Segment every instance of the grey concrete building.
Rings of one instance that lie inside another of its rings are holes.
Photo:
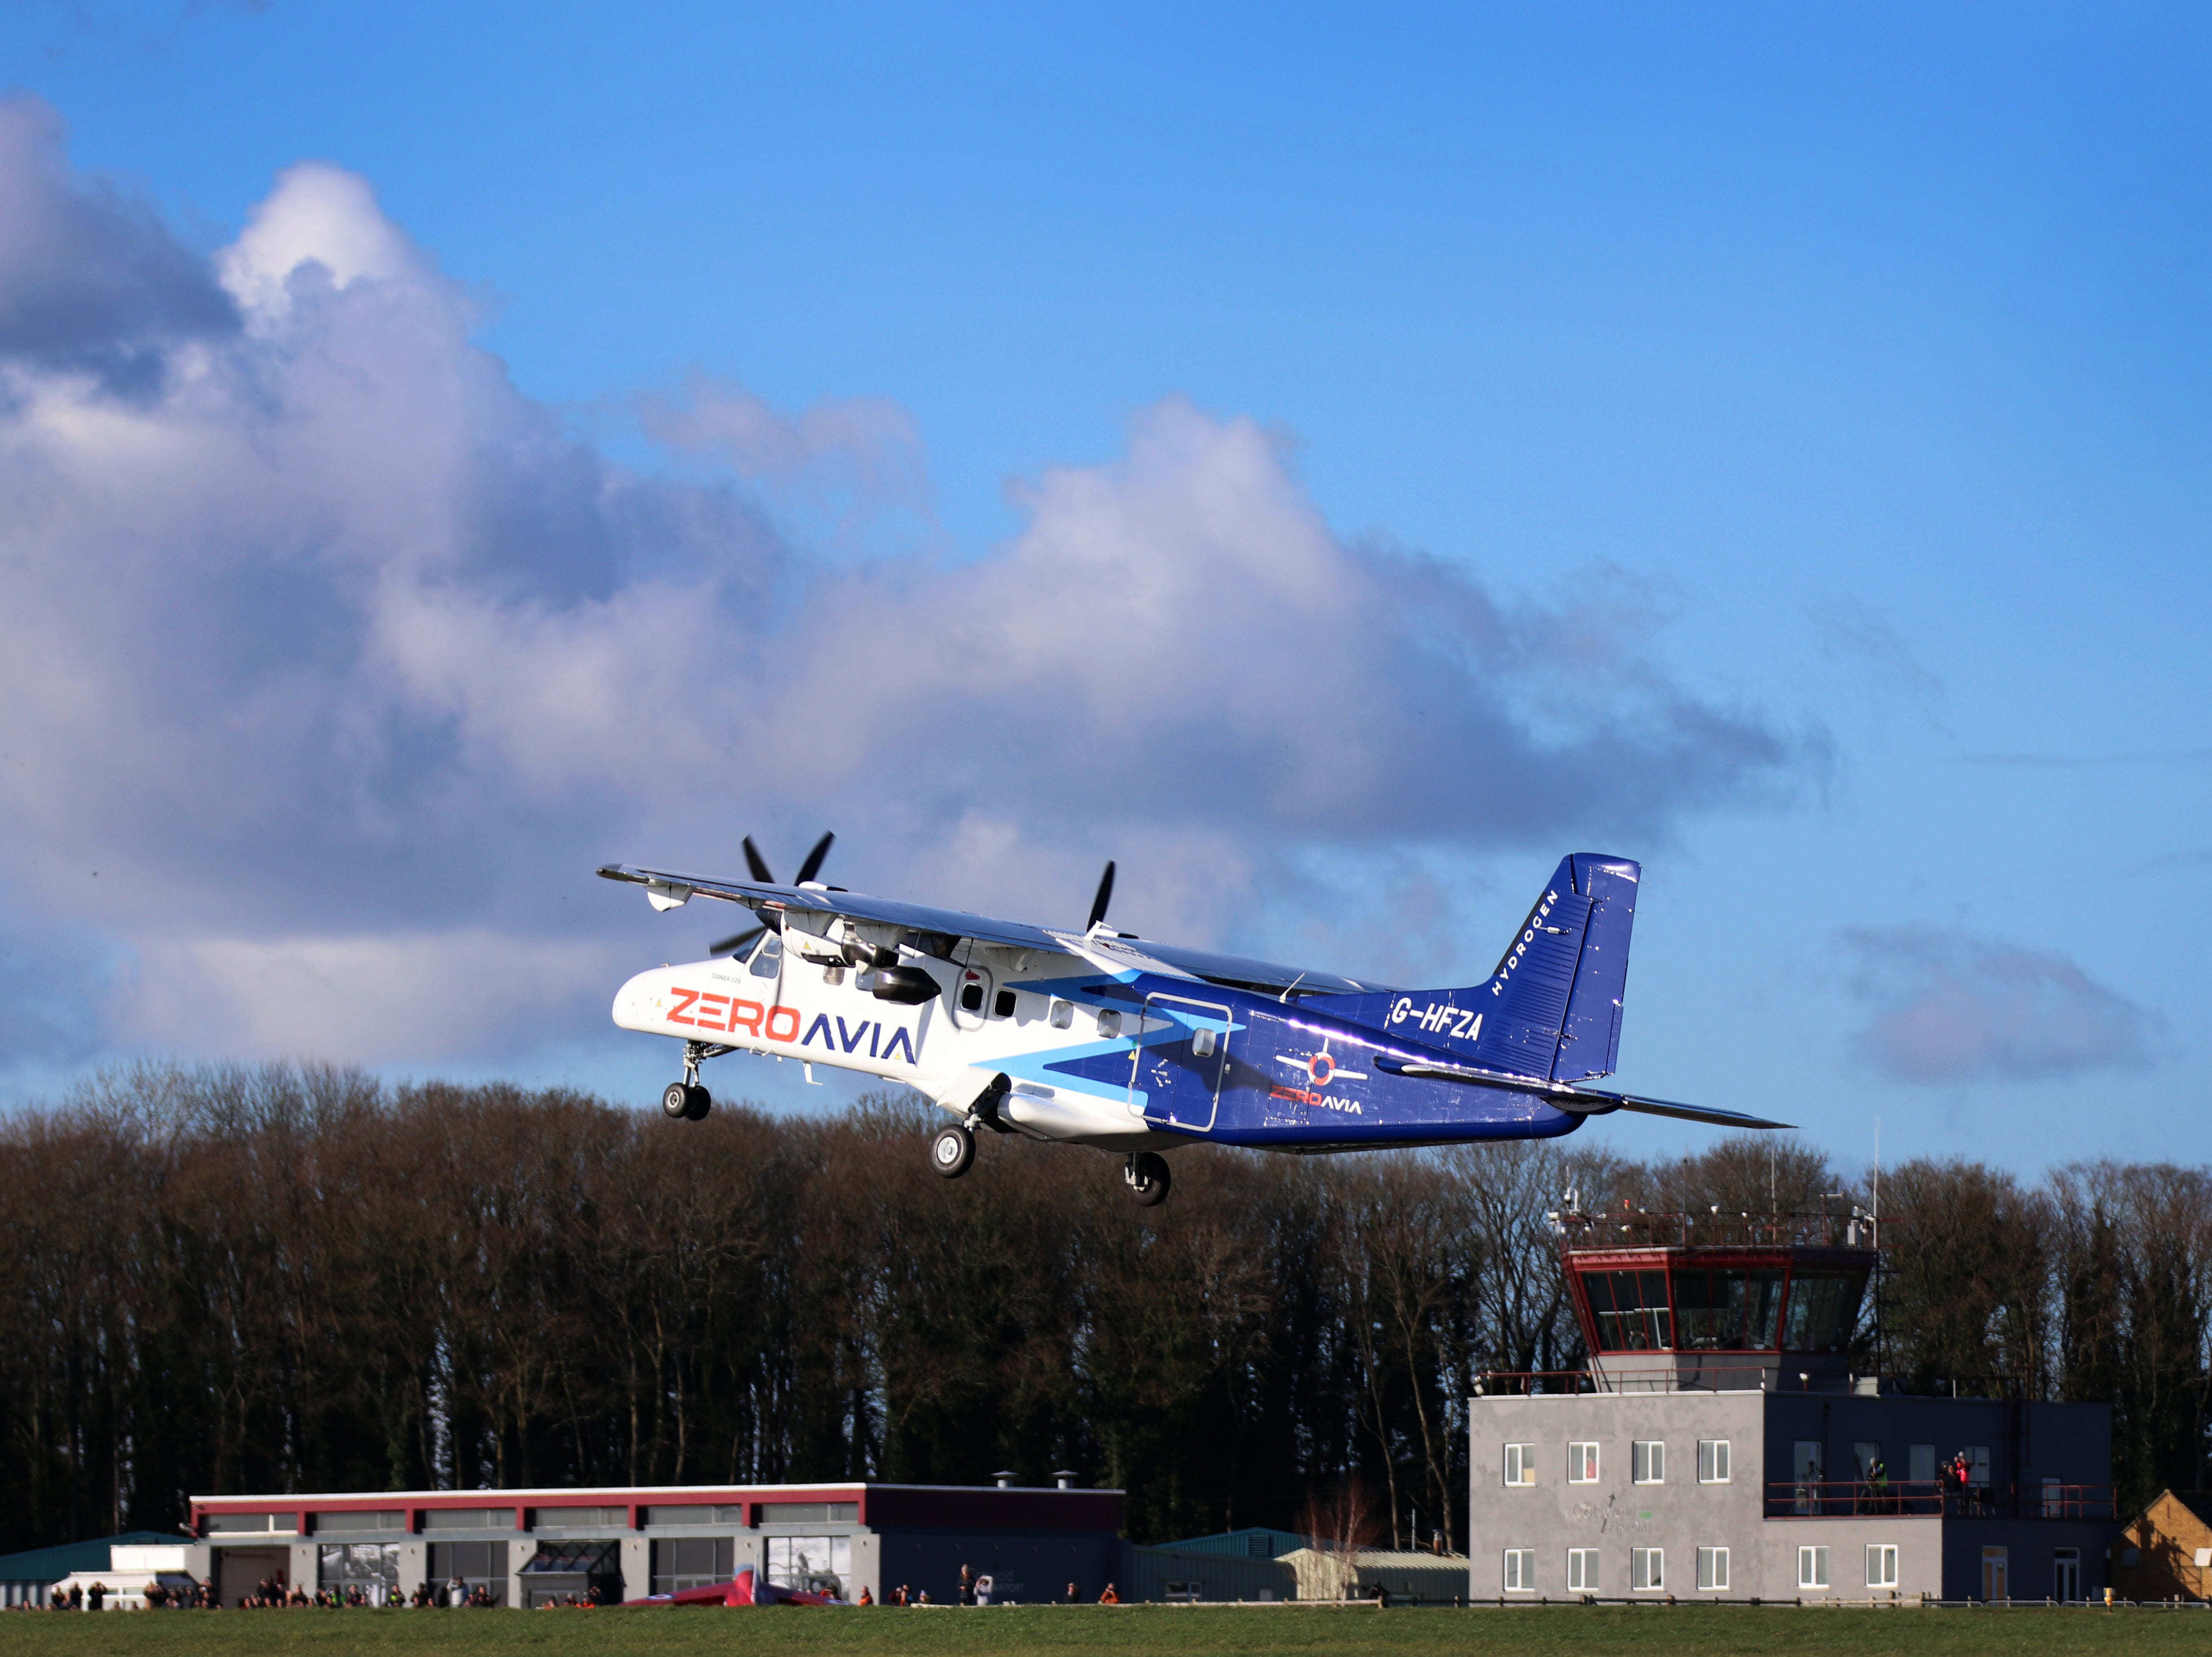
[[[2037,1403],[2011,1397],[1909,1396],[1850,1367],[1874,1251],[1854,1224],[1841,1247],[1804,1244],[1799,1223],[1766,1223],[1750,1241],[1693,1243],[1679,1217],[1638,1217],[1649,1229],[1620,1246],[1620,1226],[1583,1222],[1565,1250],[1571,1289],[1592,1356],[1587,1370],[1565,1375],[1492,1377],[1471,1401],[1469,1593],[1472,1598],[2081,1599],[2102,1593],[2113,1524],[2108,1405]],[[1651,1243],[1654,1223],[1680,1226],[1682,1241]]]

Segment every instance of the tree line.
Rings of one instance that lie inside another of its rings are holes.
[[[1570,1369],[1584,1357],[1550,1220],[1571,1187],[1586,1207],[1677,1212],[1844,1211],[1872,1193],[1800,1139],[1732,1138],[1688,1160],[1643,1163],[1610,1155],[1595,1133],[1552,1142],[1312,1159],[1206,1150],[1179,1156],[1174,1199],[1152,1211],[1129,1203],[1114,1157],[989,1134],[965,1179],[937,1179],[923,1156],[931,1108],[906,1095],[802,1118],[726,1105],[695,1125],[556,1089],[384,1084],[357,1072],[310,1067],[141,1067],[88,1081],[63,1102],[1,1120],[0,1241],[16,1314],[0,1325],[0,1548],[178,1524],[191,1493],[861,1479],[1042,1484],[1059,1470],[1128,1491],[1128,1533],[1142,1541],[1259,1523],[1297,1529],[1352,1490],[1397,1545],[1465,1538],[1467,1399],[1482,1374]],[[2019,1383],[2037,1398],[2111,1400],[2122,1502],[2203,1482],[2212,1177],[2204,1168],[2086,1162],[2031,1183],[1974,1162],[1912,1162],[1883,1174],[1888,1266],[1861,1338],[1908,1387]]]

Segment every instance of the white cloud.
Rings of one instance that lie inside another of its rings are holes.
[[[1887,1075],[1909,1082],[1938,1083],[1994,1079],[2024,1081],[2069,1077],[2091,1070],[2138,1067],[2148,1061],[2156,1025],[2152,1015],[2117,992],[2092,980],[2075,962],[2057,953],[2031,950],[1930,926],[1848,930],[1842,939],[1857,958],[1850,988],[1870,1013],[1855,1042],[1861,1057]]]
[[[665,440],[724,470],[690,478],[629,470],[570,436],[470,339],[471,307],[349,174],[315,164],[289,171],[231,249],[197,261],[143,212],[68,173],[49,113],[0,104],[0,214],[59,231],[0,261],[1,854],[22,875],[0,900],[36,927],[72,912],[139,956],[135,992],[107,998],[110,1040],[212,1052],[406,1059],[499,1053],[567,1026],[593,972],[620,977],[638,917],[588,871],[605,858],[729,870],[746,831],[792,857],[824,826],[840,831],[839,872],[873,889],[1044,919],[1078,920],[1104,854],[1122,860],[1116,916],[1164,936],[1250,945],[1266,890],[1358,910],[1361,869],[1576,842],[1636,851],[1692,811],[1786,788],[1806,750],[1759,718],[1690,698],[1655,662],[1656,615],[1630,583],[1600,571],[1556,606],[1500,599],[1461,567],[1336,535],[1305,492],[1279,438],[1172,399],[1137,416],[1119,459],[1054,470],[1019,487],[1025,529],[983,556],[854,555],[780,531],[771,495],[814,493],[847,513],[927,508],[920,437],[890,404],[828,404],[788,416],[732,387],[701,384],[646,416]],[[502,992],[451,1011],[503,953],[548,964],[555,995]],[[106,299],[74,310],[50,300],[94,270]],[[100,867],[90,895],[44,871]],[[702,944],[724,917],[687,918]]]

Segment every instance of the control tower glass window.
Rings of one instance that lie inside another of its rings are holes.
[[[1782,1306],[1782,1272],[1773,1271],[1679,1269],[1673,1272],[1677,1343],[1680,1350],[1772,1350],[1777,1344]]]
[[[1846,1350],[1856,1322],[1865,1278],[1864,1272],[1825,1273],[1798,1272],[1792,1278],[1784,1346],[1792,1351],[1839,1353]]]
[[[1601,1351],[1666,1350],[1674,1345],[1674,1330],[1663,1271],[1590,1272],[1581,1274],[1596,1329]]]

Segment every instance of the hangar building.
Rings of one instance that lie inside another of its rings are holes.
[[[611,1600],[722,1582],[749,1566],[783,1587],[834,1589],[851,1599],[866,1587],[878,1601],[902,1582],[945,1603],[956,1599],[961,1565],[994,1575],[1000,1598],[1056,1599],[1070,1581],[1094,1599],[1121,1563],[1124,1496],[1120,1490],[850,1484],[196,1496],[191,1499],[188,1569],[234,1605],[268,1576],[310,1590],[359,1587],[376,1595],[459,1580],[503,1605],[529,1607],[597,1587]]]

